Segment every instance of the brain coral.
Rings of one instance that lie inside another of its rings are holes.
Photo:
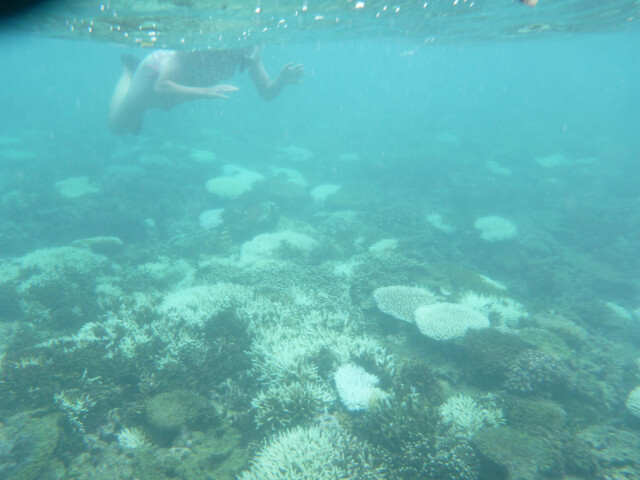
[[[484,315],[461,305],[449,303],[436,303],[431,305],[426,305],[418,307],[415,312],[415,322],[422,334],[437,340],[446,340],[464,336],[469,329],[478,329],[487,328],[490,326],[488,318]]]

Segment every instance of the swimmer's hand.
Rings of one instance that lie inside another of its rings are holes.
[[[292,61],[283,66],[279,76],[278,81],[283,85],[302,84],[301,78],[305,75],[305,71],[303,65],[299,64],[295,66]]]
[[[203,97],[208,98],[224,98],[225,100],[229,96],[225,94],[229,93],[234,92],[239,89],[233,85],[221,84],[219,85],[215,85],[211,87],[204,89]]]

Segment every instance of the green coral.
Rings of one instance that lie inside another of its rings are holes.
[[[463,368],[468,369],[470,376],[475,382],[488,387],[500,385],[504,382],[509,365],[525,350],[530,347],[517,336],[502,333],[495,329],[470,330],[466,336],[457,341],[466,355],[462,364]]]
[[[318,383],[292,381],[286,384],[272,384],[267,389],[260,392],[252,402],[255,412],[255,421],[258,426],[275,429],[298,425],[322,413],[335,401],[335,396],[328,390]]]
[[[563,408],[558,404],[550,400],[540,399],[531,399],[512,396],[505,403],[505,409],[507,414],[508,424],[518,430],[529,433],[543,433],[552,434],[563,429],[567,419],[567,414]]]
[[[583,343],[589,337],[589,332],[574,321],[567,317],[570,313],[562,315],[550,312],[536,316],[536,323],[542,328],[552,331],[558,335],[570,345],[575,347]]]
[[[163,472],[168,478],[189,479],[201,479],[234,480],[238,472],[247,465],[249,459],[247,450],[243,445],[241,434],[226,421],[221,424],[211,428],[204,432],[192,432],[187,434],[185,438],[170,450],[163,448],[144,452],[135,451],[136,461],[135,471],[137,478],[158,478],[158,474],[152,475],[153,472]]]
[[[349,417],[348,422],[351,428],[359,438],[366,438],[376,447],[382,448],[393,455],[402,455],[403,444],[410,435],[430,435],[434,433],[437,422],[437,411],[429,406],[425,400],[418,394],[412,394],[399,399],[393,396],[385,403],[375,408],[371,408],[363,414]]]
[[[550,331],[538,328],[525,328],[520,331],[519,337],[525,342],[548,354],[561,358],[567,358],[572,355],[572,351],[562,338]]]
[[[477,480],[479,476],[479,463],[474,451],[467,439],[450,436],[436,437],[432,438],[419,434],[403,442],[403,453],[397,462],[400,466],[396,469],[403,480],[442,480],[446,479],[467,480]]]
[[[550,442],[540,437],[536,437],[507,426],[501,426],[496,428],[484,429],[474,436],[473,443],[477,450],[490,460],[507,469],[510,478],[522,480],[538,480],[540,476],[553,472],[558,466],[558,461],[554,447]]]
[[[205,399],[195,394],[185,390],[174,390],[176,391],[162,393],[153,397],[146,402],[145,408],[148,422],[153,426],[162,430],[176,430],[195,422],[203,416],[207,407],[207,403]]]

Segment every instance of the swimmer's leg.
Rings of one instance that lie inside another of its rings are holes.
[[[140,60],[136,57],[130,54],[122,54],[121,56],[121,60],[124,68],[127,69],[133,74],[137,68],[140,63]]]
[[[145,60],[141,62],[133,56],[125,54],[121,57],[123,64],[123,72],[112,97],[109,115],[109,125],[112,132],[119,134],[133,133],[138,134],[141,129],[143,113],[149,105],[157,75],[144,66]]]

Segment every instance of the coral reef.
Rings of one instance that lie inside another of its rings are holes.
[[[567,420],[567,413],[560,404],[547,399],[532,399],[515,396],[506,400],[506,414],[509,425],[521,431],[537,434],[551,435],[558,434],[565,427]]]
[[[469,371],[470,380],[477,384],[484,386],[499,386],[505,381],[507,373],[512,363],[521,353],[530,347],[517,336],[501,332],[495,329],[470,330],[459,342],[464,354],[463,368]]]
[[[57,423],[57,415],[42,415],[42,412],[33,411],[20,413],[4,419],[4,421],[0,426],[0,476],[8,480],[35,480],[43,478],[54,478],[51,474],[55,464],[53,454],[58,445],[61,433]]]
[[[479,463],[473,449],[465,438],[444,437],[429,438],[422,435],[416,435],[415,437],[405,440],[403,447],[403,453],[398,463],[397,471],[401,478],[409,480],[413,479],[417,480],[424,479],[439,480],[444,479],[477,480],[479,476]]]
[[[528,480],[535,480],[550,474],[559,468],[557,455],[551,443],[540,437],[535,437],[507,426],[485,429],[473,437],[473,444],[483,456],[500,466],[506,468],[509,474],[508,478]]]
[[[534,350],[526,350],[513,360],[506,375],[505,387],[510,391],[524,393],[537,392],[544,393],[542,392],[550,393],[555,389],[561,389],[566,387],[570,379],[570,372],[568,368],[560,359],[545,353]]]
[[[202,422],[207,406],[206,400],[186,390],[177,390],[172,392],[167,392],[159,394],[149,399],[145,404],[146,418],[150,425],[162,430],[175,430],[192,425],[197,422]]]
[[[396,154],[325,141],[308,148],[290,146],[267,153],[273,139],[248,146],[213,132],[215,143],[195,141],[196,131],[183,145],[171,140],[160,145],[141,135],[130,146],[112,145],[111,164],[86,164],[87,178],[68,161],[36,163],[45,180],[20,176],[30,165],[4,164],[0,182],[0,245],[7,258],[0,259],[0,473],[2,479],[302,480],[306,479],[417,480],[599,480],[640,478],[637,262],[628,225],[587,240],[572,231],[582,221],[590,227],[612,216],[582,216],[594,191],[584,191],[575,205],[529,167],[508,159],[536,155],[520,147],[483,159],[482,147],[456,134],[426,133],[440,147],[425,146],[419,163]],[[516,184],[524,179],[554,193],[545,208],[524,210]],[[0,158],[32,162],[48,156],[7,147],[0,136]],[[498,210],[510,218],[480,216]],[[634,209],[627,200],[615,210]],[[452,168],[448,162],[464,162],[465,168]],[[606,247],[609,233],[617,239]],[[51,178],[69,180],[52,185]]]
[[[439,407],[439,414],[444,425],[448,428],[448,432],[456,437],[473,437],[477,432],[486,427],[494,427],[504,423],[503,413],[501,409],[497,408],[493,405],[484,406],[478,403],[473,397],[463,394],[451,397]]]
[[[255,422],[258,427],[268,427],[272,429],[277,429],[295,426],[306,422],[311,418],[317,417],[327,410],[335,401],[335,395],[321,383],[291,381],[285,384],[279,383],[270,384],[266,389],[259,391],[257,395],[252,401],[252,406],[255,410]]]

